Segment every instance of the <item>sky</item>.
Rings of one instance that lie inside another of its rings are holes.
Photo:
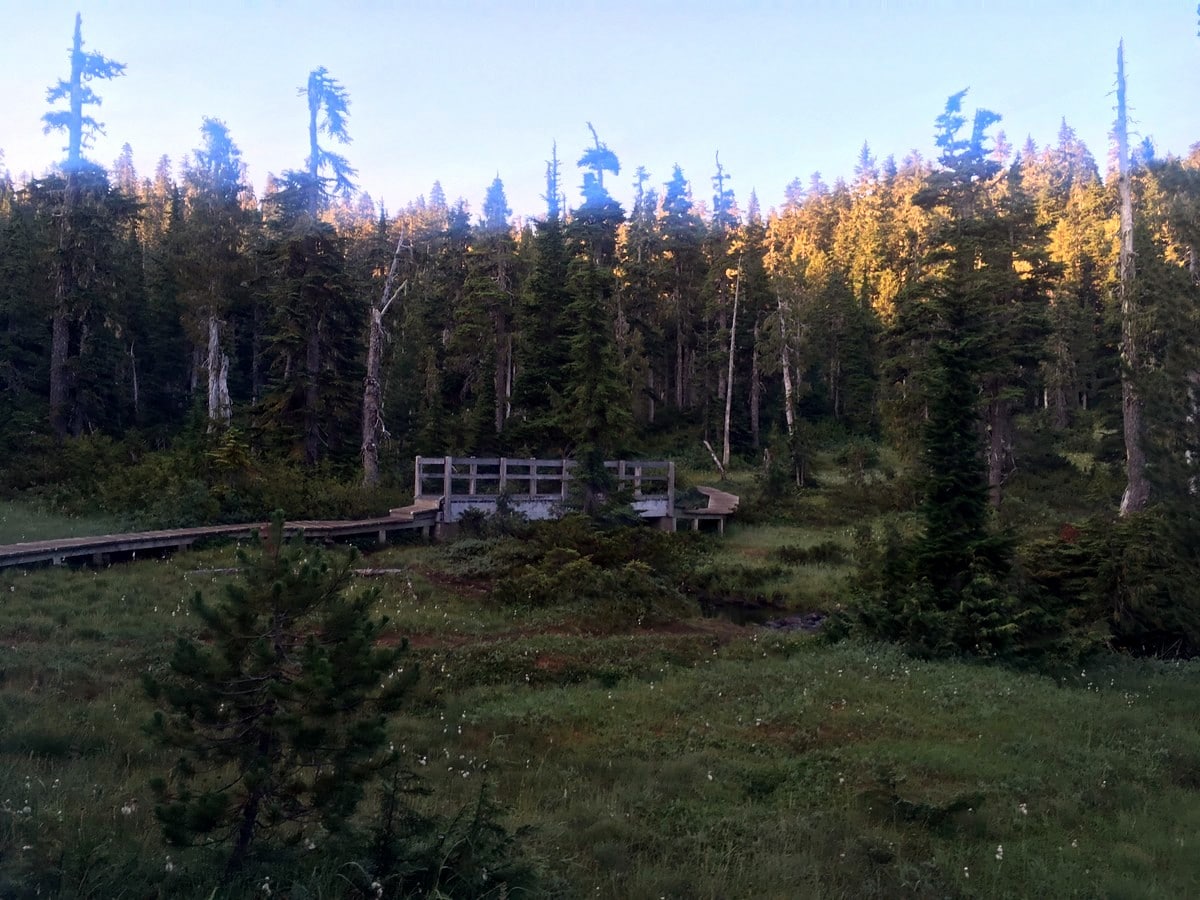
[[[1052,143],[1064,116],[1103,166],[1113,114],[1116,46],[1123,37],[1134,128],[1164,152],[1183,154],[1200,139],[1200,47],[1195,0],[541,0],[206,0],[202,4],[146,0],[0,0],[0,149],[11,175],[42,174],[63,155],[64,136],[42,134],[46,88],[68,74],[74,13],[82,12],[85,48],[126,64],[124,77],[94,84],[104,106],[93,112],[107,128],[86,156],[108,166],[128,141],[140,176],[150,176],[162,154],[177,162],[198,145],[203,116],[223,119],[243,154],[251,182],[260,192],[267,173],[302,167],[307,150],[307,108],[297,91],[313,68],[324,66],[349,92],[351,145],[340,149],[358,170],[360,187],[391,209],[403,207],[440,181],[449,199],[464,197],[477,217],[487,185],[499,174],[515,214],[532,218],[544,212],[545,164],[556,141],[569,205],[580,203],[575,161],[590,144],[589,121],[622,162],[621,174],[605,182],[628,210],[638,165],[661,187],[679,163],[699,199],[710,200],[717,151],[743,209],[753,188],[764,210],[780,204],[792,179],[850,177],[864,140],[879,158],[916,151],[932,158],[934,122],[949,95],[969,86],[966,107],[994,110],[1011,144]]]

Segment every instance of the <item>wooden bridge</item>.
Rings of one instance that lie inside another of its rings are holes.
[[[323,542],[365,537],[385,544],[392,532],[418,530],[427,535],[451,533],[468,509],[494,514],[503,496],[510,509],[537,521],[560,516],[571,497],[573,460],[435,457],[416,457],[413,505],[393,510],[389,516],[352,520],[302,520],[285,522],[285,534]],[[60,565],[70,560],[87,560],[98,564],[143,553],[183,550],[202,540],[214,538],[246,538],[266,527],[265,522],[185,528],[26,542],[0,546],[0,568],[45,563]],[[736,510],[738,497],[710,488],[697,489],[707,498],[707,505],[691,509],[676,508],[674,463],[667,461],[621,461],[605,462],[620,491],[629,491],[635,511],[665,530],[674,531],[681,520],[694,530],[704,522],[713,522],[722,533],[726,519]]]
[[[502,498],[508,508],[534,521],[560,517],[571,499],[571,483],[577,462],[566,459],[446,457],[416,457],[414,471],[414,505],[392,511],[396,514],[410,514],[436,508],[439,532],[457,524],[469,509],[490,514],[498,510]],[[704,520],[714,522],[723,533],[725,520],[737,509],[738,497],[706,487],[698,490],[707,497],[707,505],[692,509],[677,509],[674,462],[654,460],[619,460],[604,462],[619,492],[628,493],[634,510],[643,518],[654,521],[660,528],[674,532],[681,518],[696,530]]]

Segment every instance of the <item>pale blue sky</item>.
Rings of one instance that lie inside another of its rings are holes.
[[[1064,114],[1103,165],[1112,110],[1116,44],[1124,36],[1131,103],[1140,133],[1154,138],[1161,151],[1183,153],[1200,138],[1200,53],[1195,0],[682,0],[538,0],[414,2],[230,0],[184,3],[147,0],[0,0],[0,144],[9,171],[42,173],[61,153],[62,138],[40,133],[46,87],[66,74],[74,12],[82,11],[85,47],[128,64],[125,77],[98,85],[107,131],[88,156],[109,165],[127,141],[144,176],[164,152],[176,161],[197,144],[203,115],[226,121],[259,190],[267,172],[300,167],[306,152],[306,107],[295,89],[321,64],[350,91],[352,144],[345,149],[363,188],[395,210],[440,180],[449,198],[465,197],[477,215],[484,189],[499,171],[516,214],[540,214],[544,163],[557,139],[570,205],[579,203],[574,162],[590,140],[589,119],[623,164],[610,189],[628,208],[634,169],[643,164],[660,185],[678,161],[700,197],[708,198],[717,149],[742,206],[754,187],[764,208],[780,203],[787,182],[819,170],[827,181],[850,174],[864,139],[880,157],[915,149],[932,156],[933,123],[948,95],[970,85],[968,104],[996,110],[1012,143],[1052,141]]]

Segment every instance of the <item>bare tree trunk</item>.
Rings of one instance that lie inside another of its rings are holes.
[[[725,466],[717,456],[709,441],[704,439],[702,442],[703,445],[709,453],[712,460],[719,473],[721,479],[724,479],[726,473]]]
[[[321,454],[321,442],[319,405],[320,393],[321,345],[321,318],[309,323],[306,339],[304,369],[304,387],[303,436],[305,461],[307,465],[314,465],[319,461]]]
[[[504,427],[506,416],[505,410],[506,406],[505,389],[506,378],[509,364],[506,354],[509,343],[507,337],[503,313],[496,309],[493,313],[493,329],[495,333],[494,388],[494,428],[496,434],[500,434]]]
[[[514,336],[510,333],[507,338],[506,355],[507,362],[505,388],[505,421],[512,416],[512,404],[513,390],[516,378],[516,366],[514,350]]]
[[[398,271],[401,253],[405,246],[402,234],[398,241],[379,302],[370,309],[368,346],[361,428],[361,453],[363,469],[363,486],[369,488],[376,486],[379,480],[378,453],[378,440],[387,434],[383,420],[382,401],[382,378],[383,318],[391,304],[407,285],[407,281],[393,291],[394,280]]]
[[[208,339],[206,368],[207,372],[207,402],[208,422],[207,431],[211,433],[220,427],[228,426],[231,420],[231,401],[228,388],[228,374],[229,360],[227,355],[221,351],[220,334],[220,325],[216,315],[210,312],[208,319]]]
[[[1150,489],[1146,468],[1146,457],[1143,441],[1143,402],[1134,383],[1141,366],[1135,290],[1135,259],[1133,241],[1133,218],[1123,46],[1122,41],[1118,47],[1117,74],[1117,117],[1114,132],[1117,141],[1120,213],[1119,291],[1121,303],[1122,335],[1121,340],[1123,433],[1126,451],[1126,469],[1127,483],[1120,505],[1120,515],[1125,516],[1143,509],[1148,504]]]
[[[648,361],[647,370],[648,417],[648,424],[652,425],[655,423],[656,411],[655,378],[653,362]]]
[[[985,414],[985,422],[987,430],[987,466],[989,499],[993,508],[999,508],[1002,502],[1003,486],[1012,470],[1012,411],[1007,402],[993,395],[989,401]]]
[[[803,486],[805,466],[797,453],[797,428],[795,412],[795,394],[790,361],[790,355],[787,337],[785,304],[780,291],[778,303],[778,312],[780,331],[780,343],[781,365],[785,398],[785,420],[787,425],[789,453],[796,486]]]
[[[76,167],[70,166],[67,174],[59,233],[59,256],[56,270],[54,311],[52,318],[52,331],[50,364],[49,411],[50,424],[57,437],[64,437],[69,433],[71,412],[68,408],[71,393],[69,360],[72,311],[71,307],[75,285],[73,265],[73,239],[74,211],[77,205],[79,190]]]
[[[785,306],[781,293],[778,303],[778,316],[780,331],[780,341],[781,369],[783,381],[785,402],[784,406],[785,418],[789,439],[795,438],[795,421],[794,390],[791,369],[786,326],[786,313]]]
[[[677,409],[682,409],[684,405],[684,387],[685,383],[684,370],[684,355],[683,338],[681,317],[677,315],[676,324],[675,380],[675,404]]]
[[[135,419],[140,419],[140,393],[137,364],[137,360],[134,350],[134,344],[131,340],[128,351],[128,355],[130,359],[130,364],[132,395],[132,399]]]
[[[723,469],[729,467],[731,454],[730,432],[736,341],[736,331],[740,284],[741,264],[740,259],[735,282],[735,287],[730,332],[727,374],[725,381],[725,404],[723,430],[723,450],[722,459]]]
[[[758,344],[760,329],[760,322],[756,319],[753,329],[753,338],[751,352],[750,416],[750,422],[752,445],[756,450],[760,447],[761,441],[760,429],[761,377],[759,369],[759,351]]]
[[[65,437],[68,433],[68,380],[69,376],[68,359],[70,323],[61,273],[56,288],[56,303],[53,315],[50,366],[50,388],[49,401],[50,423],[53,430],[58,437]]]

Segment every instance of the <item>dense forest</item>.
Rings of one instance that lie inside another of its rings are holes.
[[[309,478],[403,489],[415,454],[606,455],[700,451],[722,470],[734,460],[764,466],[772,483],[802,488],[813,481],[813,448],[832,439],[885,449],[920,482],[913,504],[970,495],[979,536],[1004,514],[1006,493],[1028,473],[1073,467],[1088,476],[1077,514],[1139,516],[1185,528],[1194,490],[1200,224],[1200,151],[1160,159],[1149,141],[1130,147],[1122,70],[1113,143],[1104,171],[1065,120],[1053,142],[1013,147],[990,110],[967,111],[965,92],[952,96],[933,124],[939,155],[877,156],[865,143],[849,180],[793,182],[781,208],[763,213],[753,193],[741,205],[719,154],[697,187],[677,166],[663,185],[636,167],[633,208],[625,210],[609,192],[624,167],[595,129],[573,164],[549,148],[543,217],[515,225],[498,175],[477,216],[435,182],[429,195],[391,212],[356,190],[353,162],[336,150],[350,139],[350,96],[325,68],[314,69],[306,84],[309,144],[295,148],[301,164],[252,191],[234,134],[216,117],[203,120],[195,152],[174,164],[164,156],[151,177],[135,171],[129,146],[108,170],[85,157],[104,80],[124,74],[122,64],[84,50],[78,20],[69,76],[50,90],[46,127],[66,133],[67,157],[47,176],[0,180],[0,432],[5,490],[69,498],[72,478],[88,501],[163,523],[264,514],[287,486]],[[939,469],[961,480],[930,486]],[[934,515],[926,531],[954,532]],[[1194,633],[1174,620],[1171,635]]]

